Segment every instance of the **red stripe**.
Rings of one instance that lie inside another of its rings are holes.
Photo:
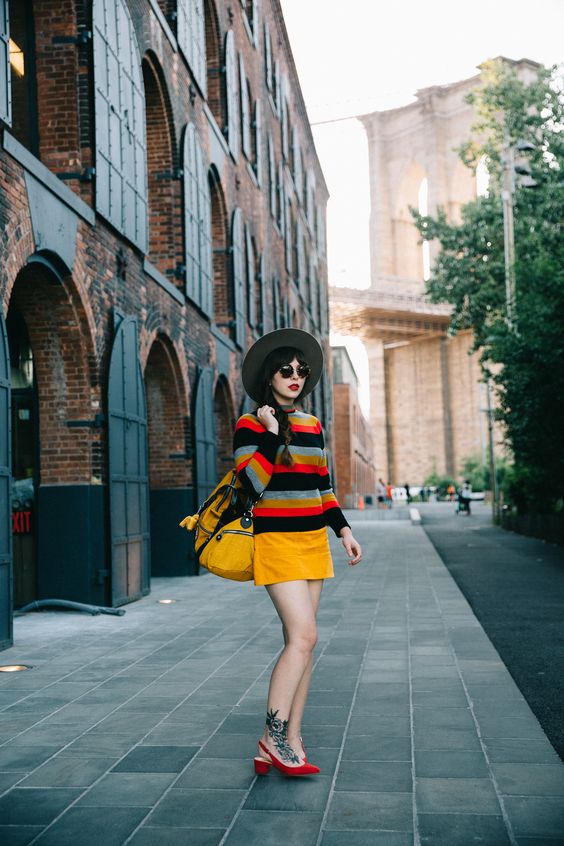
[[[318,471],[318,475],[323,476],[325,476],[329,475],[329,471],[326,465],[320,465]]]
[[[312,434],[321,434],[321,427],[318,421],[315,425],[300,424],[296,424],[292,423],[291,426],[292,430],[296,432],[302,432]]]
[[[254,508],[254,515],[258,517],[281,517],[304,516],[312,516],[322,514],[322,509],[318,505],[306,508]]]
[[[336,499],[334,500],[326,502],[322,504],[323,513],[324,512],[332,508],[339,507],[337,500]]]
[[[282,464],[275,464],[273,473],[291,473],[296,472],[305,473],[309,473],[317,476],[317,466],[315,465],[294,463],[290,467]]]
[[[237,431],[241,429],[248,429],[254,432],[259,432],[261,433],[265,431],[265,427],[261,423],[251,420],[247,418],[240,418],[237,423],[235,429]]]
[[[251,461],[253,461],[260,465],[265,471],[269,475],[273,472],[273,467],[272,463],[265,458],[261,453],[257,451],[252,455]]]

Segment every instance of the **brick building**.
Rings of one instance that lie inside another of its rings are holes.
[[[374,497],[375,489],[375,470],[371,429],[369,421],[365,418],[359,404],[358,393],[358,378],[346,348],[342,346],[333,346],[332,351],[334,419],[334,437],[337,497],[343,507],[356,508],[359,504],[360,497],[365,502],[367,497]]]
[[[149,592],[151,575],[194,573],[187,539],[176,526],[232,462],[231,437],[234,420],[246,407],[239,376],[243,350],[264,331],[292,324],[314,332],[327,347],[328,326],[325,221],[327,191],[317,157],[278,0],[98,0],[0,0],[0,598],[0,644],[11,642],[11,606],[48,596],[117,606]],[[330,428],[330,383],[326,377],[310,398],[311,408]]]

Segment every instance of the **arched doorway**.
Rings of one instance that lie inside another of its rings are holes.
[[[194,571],[193,549],[188,535],[177,528],[181,518],[194,510],[192,487],[192,458],[186,446],[188,415],[185,390],[181,370],[174,347],[165,336],[157,336],[150,349],[145,368],[144,377],[147,406],[149,473],[149,502],[151,546],[151,576],[172,576],[185,575]]]
[[[11,361],[12,412],[13,534],[15,557],[15,604],[19,606],[35,598],[54,597],[106,605],[105,576],[105,508],[102,463],[102,436],[101,399],[91,326],[78,289],[60,258],[52,253],[43,252],[31,256],[16,278],[11,295],[6,322]]]

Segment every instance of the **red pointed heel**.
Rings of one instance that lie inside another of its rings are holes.
[[[256,775],[266,775],[270,771],[271,763],[265,759],[258,756],[254,758],[254,767]]]
[[[318,774],[321,770],[316,766],[307,762],[297,767],[290,767],[286,765],[281,761],[259,740],[259,746],[268,762],[276,769],[285,775],[290,776],[304,776]],[[255,763],[257,760],[255,757]]]

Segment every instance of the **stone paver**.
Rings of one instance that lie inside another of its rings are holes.
[[[321,766],[322,775],[314,779],[255,778],[251,761],[262,725],[268,677],[281,643],[280,627],[264,590],[212,578],[153,580],[151,595],[130,606],[122,618],[47,612],[15,619],[16,646],[0,655],[0,663],[32,663],[32,671],[0,677],[0,842],[6,846],[85,844],[112,846],[240,846],[311,846],[438,846],[556,844],[564,842],[564,768],[517,687],[422,529],[401,518],[371,520],[369,511],[349,515],[365,551],[363,565],[349,569],[334,538],[336,578],[326,584],[319,619],[319,645],[303,731],[309,758]],[[164,596],[178,599],[174,605],[156,604]]]

